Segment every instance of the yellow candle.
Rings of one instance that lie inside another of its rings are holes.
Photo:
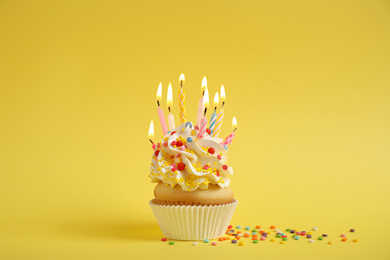
[[[186,114],[185,97],[185,92],[183,88],[183,84],[185,80],[184,74],[182,73],[179,78],[180,86],[179,93],[179,97],[180,115],[180,119],[181,123],[186,123]]]

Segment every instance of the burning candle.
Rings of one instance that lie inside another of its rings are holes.
[[[185,80],[184,74],[182,73],[179,78],[180,86],[179,93],[179,97],[180,115],[180,119],[181,123],[186,123],[186,113],[185,96],[185,92],[183,88],[183,84]]]
[[[151,120],[151,121],[148,134],[149,141],[152,143],[152,147],[154,150],[156,145],[153,143],[152,139],[154,138],[154,127],[153,120]]]
[[[223,85],[221,85],[221,99],[222,105],[220,110],[216,119],[216,121],[212,134],[213,137],[218,137],[222,124],[224,115],[224,111],[223,109],[226,99],[225,90]]]
[[[217,91],[214,98],[214,112],[211,117],[210,121],[210,125],[209,129],[210,129],[212,135],[214,129],[217,117],[216,111],[219,104],[219,96]]]
[[[167,103],[169,114],[167,117],[168,118],[168,122],[169,130],[172,131],[175,127],[174,115],[171,112],[171,108],[173,101],[172,91],[172,87],[171,83],[169,83],[167,97]]]
[[[225,148],[232,143],[232,141],[235,136],[234,132],[237,130],[237,121],[235,117],[233,117],[232,124],[234,130],[233,131],[225,140],[221,145],[225,146],[226,144],[226,147]]]
[[[160,82],[157,92],[156,98],[157,100],[158,107],[157,111],[158,113],[159,119],[163,133],[164,137],[168,131],[168,130],[165,118],[164,113],[160,106],[160,103],[162,95],[162,83]]]
[[[209,103],[209,95],[207,87],[206,88],[204,96],[204,101],[203,103],[205,108],[204,111],[203,117],[200,124],[200,128],[199,130],[198,137],[203,137],[203,136],[206,131],[207,127],[207,123],[206,114]]]
[[[202,120],[205,106],[204,105],[204,99],[205,91],[207,87],[207,80],[205,76],[202,81],[201,89],[202,93],[202,97],[199,100],[199,102],[197,114],[197,119],[196,124],[197,126],[200,125],[201,121]]]

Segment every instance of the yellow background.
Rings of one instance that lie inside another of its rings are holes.
[[[203,259],[216,257],[253,259],[257,258],[368,259],[390,259],[389,239],[390,199],[390,1],[114,1],[2,1],[0,8],[0,259],[139,259],[154,258]],[[207,75],[211,98],[223,83],[227,96],[222,136],[230,134],[232,117],[237,116],[239,129],[230,150],[229,164],[235,168],[232,186],[239,203],[231,224],[288,227],[304,230],[316,226],[330,238],[310,244],[303,241],[290,241],[285,245],[267,242],[239,247],[224,242],[215,247],[203,244],[192,248],[188,242],[179,242],[173,247],[159,240],[162,236],[147,201],[153,197],[153,186],[147,176],[152,152],[147,136],[150,120],[154,119],[158,139],[161,135],[156,109],[155,95],[159,81],[164,82],[162,107],[166,110],[166,93],[169,80],[174,84],[174,112],[178,124],[178,77],[182,72],[186,75],[187,113],[189,120],[195,120],[202,76]],[[348,233],[349,243],[340,243],[340,233]],[[353,235],[347,232],[350,227],[358,230]],[[333,246],[326,245],[326,240],[335,241]],[[360,243],[352,243],[351,238],[358,238]]]

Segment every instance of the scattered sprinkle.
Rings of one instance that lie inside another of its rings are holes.
[[[212,246],[216,246],[217,244],[217,242],[212,242],[211,244]]]
[[[164,241],[167,241],[167,238],[163,238],[160,240]]]
[[[169,245],[174,245],[176,243],[173,241],[169,241]]]
[[[318,240],[323,240],[323,237],[318,237]]]
[[[250,230],[250,227],[248,226],[244,228],[247,230]]]
[[[342,242],[346,242],[347,240],[346,236],[345,238],[342,238],[341,240]]]
[[[231,242],[231,243],[236,244],[237,242],[237,240],[233,239]]]
[[[323,237],[327,237],[329,235],[325,234],[322,234]]]
[[[244,246],[246,244],[242,241],[240,241],[239,244],[239,246]]]
[[[314,240],[313,239],[309,239],[308,242],[310,243],[314,243]]]
[[[241,229],[241,226],[239,225],[235,227],[238,229]]]
[[[359,240],[357,239],[353,239],[352,243],[353,242],[359,242]]]
[[[346,235],[345,234],[341,234],[340,237],[346,237]]]
[[[253,243],[258,243],[260,241],[256,240],[253,240]]]
[[[334,243],[332,241],[328,241],[328,243],[326,244],[332,245]]]
[[[355,229],[350,229],[350,232],[355,232]]]
[[[313,227],[312,229],[313,231],[317,231],[318,229],[318,227]]]
[[[192,244],[193,246],[197,246],[199,244],[197,242],[193,242]]]
[[[204,239],[203,241],[204,243],[208,243],[209,241],[209,239]]]

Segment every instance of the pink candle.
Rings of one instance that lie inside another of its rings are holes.
[[[222,146],[227,145],[227,146],[231,144],[234,137],[235,137],[234,133],[230,134],[224,141],[224,142],[221,143]]]
[[[232,124],[234,129],[233,132],[220,144],[224,146],[225,145],[227,146],[231,144],[235,136],[234,132],[237,130],[237,121],[235,117],[233,117],[233,119]]]
[[[207,126],[207,121],[206,114],[209,103],[209,95],[207,87],[206,88],[204,94],[204,98],[203,96],[204,101],[203,103],[205,108],[204,110],[203,117],[200,124],[200,127],[198,135],[199,138],[203,137],[204,133],[206,132]]]
[[[165,118],[163,110],[159,107],[158,107],[157,111],[159,118],[159,119],[162,129],[164,137],[168,131],[168,129]]]
[[[200,127],[198,135],[199,139],[200,137],[201,139],[206,131],[207,127],[207,121],[206,117],[203,117],[200,124]]]
[[[160,84],[159,84],[156,96],[156,98],[158,106],[157,112],[158,114],[160,123],[162,128],[163,133],[164,137],[168,131],[168,130],[164,114],[163,110],[160,107],[160,102],[162,95],[162,84],[160,81]]]
[[[198,125],[199,126],[203,117],[204,109],[203,96],[199,99],[199,103],[197,113],[197,118],[196,125]]]

